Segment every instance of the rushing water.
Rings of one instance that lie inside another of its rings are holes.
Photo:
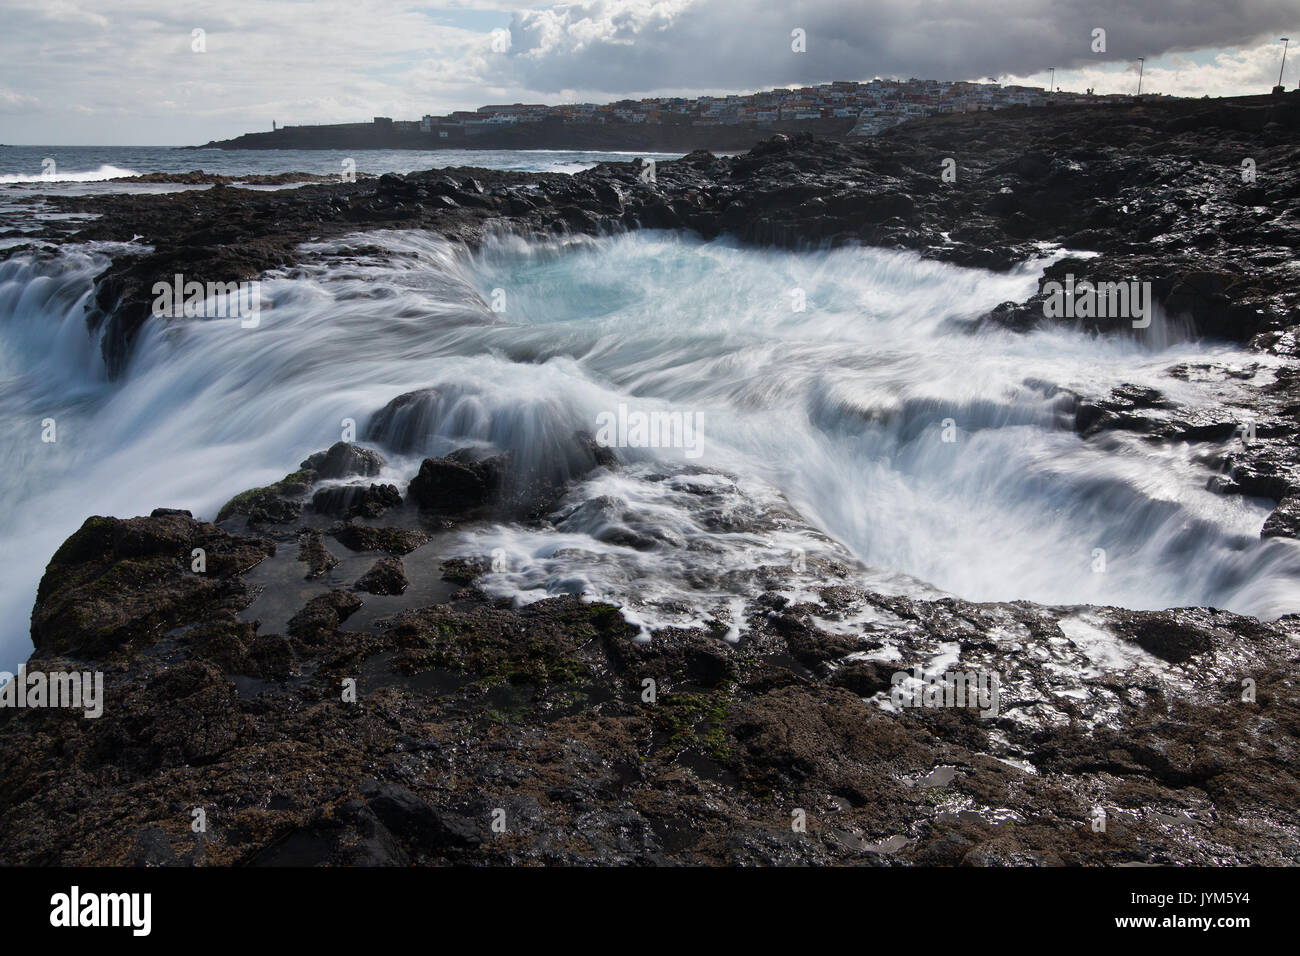
[[[1204,603],[1270,618],[1300,608],[1300,549],[1291,541],[1258,538],[1269,503],[1206,491],[1205,446],[1147,443],[1132,435],[1084,442],[1071,429],[1060,389],[1098,396],[1121,382],[1157,387],[1175,401],[1208,407],[1225,384],[1173,378],[1166,370],[1181,362],[1259,365],[1259,382],[1272,375],[1268,356],[1182,338],[1159,317],[1143,335],[1093,336],[1065,329],[1024,334],[965,328],[963,321],[1005,300],[1030,296],[1043,263],[1002,275],[926,261],[910,253],[851,248],[827,252],[766,251],[654,232],[542,245],[505,237],[472,256],[426,233],[367,233],[348,256],[345,242],[317,245],[314,263],[263,281],[261,325],[245,330],[237,319],[187,319],[145,326],[123,378],[108,382],[82,310],[107,249],[79,248],[40,263],[24,255],[0,264],[0,540],[0,670],[27,654],[27,617],[44,562],[88,514],[141,515],[158,506],[183,507],[209,518],[232,493],[280,478],[308,454],[339,440],[341,421],[355,418],[364,437],[369,418],[399,393],[432,387],[415,428],[384,448],[387,480],[405,483],[423,457],[473,443],[512,453],[521,469],[554,470],[578,429],[596,433],[603,412],[679,411],[698,427],[697,448],[619,449],[627,467],[595,473],[574,487],[550,526],[478,526],[463,531],[457,545],[467,553],[504,555],[489,589],[525,599],[566,591],[617,600],[631,619],[653,624],[691,616],[672,600],[731,608],[734,623],[750,597],[742,570],[801,554],[861,562],[863,579],[881,590],[1150,608]],[[40,441],[46,418],[57,421],[57,442]]]

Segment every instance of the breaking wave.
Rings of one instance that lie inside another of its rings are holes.
[[[0,174],[0,185],[52,182],[99,182],[141,175],[135,171],[110,165],[102,165],[91,171],[69,172],[56,170],[49,175],[39,174],[34,175],[20,174]]]

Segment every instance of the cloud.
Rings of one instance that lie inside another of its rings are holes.
[[[1143,71],[1142,88],[1144,92],[1193,97],[1265,92],[1277,83],[1281,56],[1281,45],[1274,40],[1246,49],[1219,52],[1207,60],[1172,53],[1157,61],[1148,61]],[[1135,92],[1138,75],[1137,63],[1124,65],[1091,66],[1084,68],[1057,72],[1056,81],[1063,89],[1078,90],[1093,88],[1100,94]],[[1045,77],[1040,73],[1035,75],[1007,76],[1004,81],[1043,85]],[[1287,76],[1289,86],[1294,88],[1295,80],[1288,65]]]
[[[439,106],[448,89],[483,78],[467,70],[485,39],[481,32],[437,22],[426,10],[404,0],[314,0],[310,4],[237,0],[206,8],[157,0],[97,0],[92,11],[74,0],[35,3],[18,0],[6,9],[0,47],[0,87],[12,91],[12,97],[0,96],[0,111],[10,117],[39,100],[43,114],[6,120],[6,137],[34,142],[197,142],[270,126],[270,122],[346,122],[382,113],[417,116]],[[205,30],[206,52],[193,52],[191,30]],[[446,71],[426,68],[426,64],[446,64]]]
[[[1001,0],[952,0],[942,3],[907,0],[800,0],[739,6],[732,0],[594,0],[517,13],[510,26],[512,45],[502,69],[519,85],[545,92],[571,88],[629,93],[668,88],[753,89],[783,84],[894,75],[951,79],[1044,73],[1049,67],[1086,69],[1175,52],[1258,44],[1299,20],[1294,0],[1261,0],[1248,4],[1154,0],[1139,7],[1119,0]],[[797,28],[806,32],[806,52],[791,51],[791,31]],[[1092,52],[1093,29],[1106,30],[1106,53]]]
[[[1145,88],[1189,95],[1264,92],[1276,81],[1278,33],[1297,28],[1295,0],[1254,0],[1249,5],[1210,0],[1151,0],[1136,11],[1127,0],[946,0],[766,0],[742,5],[733,0],[600,0],[543,4],[504,0],[451,0],[435,10],[412,0],[225,0],[219,7],[174,0],[6,0],[0,43],[0,110],[7,140],[40,143],[195,143],[283,123],[348,122],[380,115],[408,118],[503,101],[609,100],[628,95],[738,91],[877,75],[964,79],[995,75],[1044,82],[1047,66],[1067,88],[1132,89],[1134,58],[1147,56]],[[510,49],[494,52],[490,30],[509,26]],[[1107,30],[1107,53],[1091,53],[1092,29]],[[206,30],[207,53],[191,52],[191,30]],[[807,53],[791,52],[791,30],[806,30]],[[1184,56],[1209,49],[1219,55]]]
[[[4,113],[33,110],[39,107],[39,101],[34,97],[22,94],[4,87],[0,87],[0,111]]]

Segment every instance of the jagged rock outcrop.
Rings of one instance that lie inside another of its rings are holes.
[[[247,591],[239,575],[275,552],[274,543],[265,538],[231,535],[212,524],[194,521],[189,512],[158,509],[149,516],[124,520],[108,517],[92,517],[54,553],[42,580],[32,618],[32,639],[39,655],[105,658],[156,638],[177,625],[222,608],[236,607],[247,599]]]
[[[35,662],[65,661],[61,654],[107,673],[102,718],[51,710],[0,710],[0,814],[6,863],[201,865],[238,864],[909,864],[1025,865],[1146,863],[1293,864],[1300,861],[1300,718],[1295,615],[1271,624],[1212,610],[1134,611],[887,597],[854,587],[851,573],[797,605],[780,593],[788,566],[762,569],[772,588],[752,605],[735,644],[706,629],[661,628],[647,644],[615,608],[562,596],[513,609],[486,599],[472,583],[492,568],[487,560],[447,569],[465,586],[440,603],[414,604],[384,619],[356,625],[369,601],[392,588],[351,591],[324,584],[273,634],[239,610],[249,593],[239,576],[268,549],[175,511],[144,519],[91,519],[51,562],[34,615]],[[963,673],[998,677],[991,696],[945,707],[894,695],[910,672],[957,648]],[[188,584],[177,553],[197,541],[210,547],[220,586]],[[394,580],[399,562],[382,558],[362,579]],[[108,617],[104,582],[130,580],[132,592],[115,591]],[[206,810],[207,833],[190,829],[193,807]],[[297,556],[284,550],[269,560],[294,564]]]

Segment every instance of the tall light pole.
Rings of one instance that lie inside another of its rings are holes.
[[[1050,75],[1048,91],[1049,95],[1053,92],[1054,84],[1054,67],[1049,69]]]
[[[1139,57],[1140,70],[1139,71],[1139,81],[1137,91],[1137,95],[1140,96],[1145,57]]]
[[[1282,80],[1286,54],[1289,43],[1289,38],[1279,38],[1281,42],[1284,42],[1284,49],[1281,66],[1279,72],[1279,78],[1277,86],[1278,93],[1283,91]]]

